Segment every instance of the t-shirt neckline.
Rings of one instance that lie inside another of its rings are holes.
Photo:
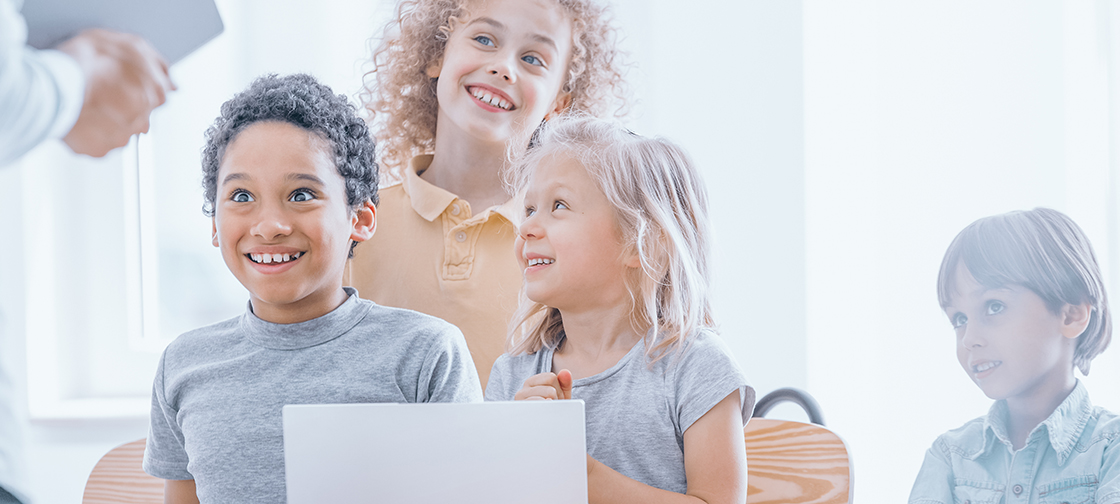
[[[356,290],[350,287],[343,287],[347,294],[347,299],[339,307],[320,317],[302,322],[290,324],[279,324],[266,321],[253,314],[251,302],[247,303],[247,308],[240,321],[240,326],[249,340],[265,348],[276,350],[297,350],[322,344],[337,338],[356,326],[364,317],[369,308],[366,304],[361,303]]]
[[[644,355],[645,338],[641,338],[630,349],[617,363],[608,369],[594,375],[573,380],[572,386],[573,388],[590,385],[607,379],[616,374],[627,366],[639,354]],[[552,359],[555,352],[555,348],[547,348],[546,363],[547,371],[555,372],[552,368]]]

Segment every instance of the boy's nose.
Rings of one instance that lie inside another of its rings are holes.
[[[267,240],[272,240],[282,236],[285,236],[291,233],[291,226],[283,216],[279,214],[264,214],[257,222],[250,231],[254,235],[258,236]]]
[[[977,327],[966,324],[961,328],[962,334],[961,333],[960,343],[962,347],[969,348],[982,347],[985,341],[981,330]]]

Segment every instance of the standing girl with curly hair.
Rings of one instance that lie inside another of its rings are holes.
[[[409,308],[446,319],[462,329],[484,386],[494,360],[504,351],[504,335],[517,304],[522,275],[512,252],[520,217],[520,204],[503,181],[511,159],[525,152],[537,127],[565,111],[601,116],[622,110],[623,78],[615,31],[605,7],[596,0],[402,0],[393,19],[379,39],[363,99],[372,123],[389,184],[382,189],[377,234],[350,261],[349,282],[364,297],[384,305]]]

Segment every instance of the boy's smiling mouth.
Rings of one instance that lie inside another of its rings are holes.
[[[1002,364],[1002,361],[985,361],[971,366],[973,373],[976,378],[982,378],[988,376],[992,370],[996,368]]]
[[[300,250],[300,252],[279,254],[255,254],[253,253],[245,254],[251,261],[257,264],[277,264],[295,261],[307,253]]]

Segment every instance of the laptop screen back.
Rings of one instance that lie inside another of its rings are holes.
[[[582,401],[527,401],[460,404],[383,404],[285,405],[283,415],[288,504],[335,503],[407,503],[412,502],[587,504],[584,410]]]

